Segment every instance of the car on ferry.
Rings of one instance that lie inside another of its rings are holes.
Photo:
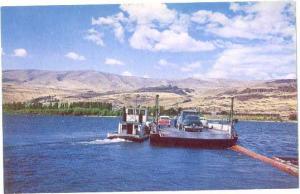
[[[188,115],[194,115],[199,116],[199,112],[195,110],[182,110],[179,115],[177,119],[176,126],[178,129],[182,130],[184,125],[184,121]]]
[[[199,116],[197,115],[187,115],[183,121],[182,126],[182,130],[190,132],[201,132],[203,128],[203,125],[201,121]]]
[[[159,116],[158,123],[159,126],[162,127],[170,127],[171,125],[171,120],[169,116],[163,115],[161,116]]]

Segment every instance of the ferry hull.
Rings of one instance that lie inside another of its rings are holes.
[[[195,148],[219,149],[224,149],[232,146],[236,144],[237,140],[237,136],[231,139],[196,139],[190,138],[170,137],[162,137],[158,134],[151,134],[150,137],[150,145],[161,146],[184,147]]]

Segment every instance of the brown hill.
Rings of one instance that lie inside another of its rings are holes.
[[[54,100],[67,101],[95,100],[112,102],[114,106],[133,105],[138,100],[140,104],[151,106],[154,104],[154,96],[160,93],[161,101],[161,105],[168,107],[180,106],[183,107],[198,107],[205,111],[223,111],[228,109],[229,100],[229,96],[236,96],[236,111],[244,113],[269,113],[280,114],[286,116],[292,112],[296,111],[297,97],[296,79],[257,81],[247,81],[219,79],[203,79],[189,78],[178,80],[169,80],[145,78],[132,76],[123,76],[114,74],[92,71],[53,71],[31,70],[5,70],[2,75],[3,79],[3,98],[4,102],[37,100],[43,102]],[[140,97],[136,99],[138,93]]]

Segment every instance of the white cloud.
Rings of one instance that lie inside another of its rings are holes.
[[[125,71],[121,74],[124,76],[132,76],[132,73],[128,71]]]
[[[129,40],[130,46],[136,49],[151,50],[153,50],[153,44],[155,44],[155,42],[159,41],[160,37],[160,33],[158,30],[150,28],[151,27],[145,26],[138,26],[137,28]]]
[[[230,42],[218,39],[214,41],[215,45],[219,48],[224,49],[217,58],[213,66],[205,75],[206,77],[215,78],[253,79],[274,79],[294,76],[296,60],[295,34],[294,13],[294,4],[290,2],[253,2],[249,3],[232,3],[230,7],[235,13],[233,16],[227,16],[222,13],[202,10],[196,12],[192,15],[191,20],[199,25],[199,29],[209,34],[213,34],[222,37],[231,39]],[[236,40],[236,38],[244,39],[243,44],[238,44],[231,42]]]
[[[200,24],[213,23],[217,25],[218,24],[224,25],[230,22],[228,18],[223,14],[218,12],[214,12],[205,10],[200,10],[192,14],[191,21],[192,21],[196,22]]]
[[[288,73],[290,74],[287,74],[282,78],[287,79],[296,79],[297,77],[295,73]]]
[[[158,62],[159,65],[164,66],[166,66],[170,63],[168,61],[164,59],[160,59]]]
[[[152,3],[150,4],[129,4],[121,5],[120,8],[129,15],[129,19],[131,22],[135,22],[139,25],[156,25],[152,22],[157,22],[159,26],[164,26],[172,23],[176,18],[177,11],[169,9],[165,4]]]
[[[199,41],[192,38],[188,33],[184,32],[177,32],[170,30],[164,30],[160,35],[160,41],[153,45],[153,49],[156,51],[160,51],[181,52],[188,52],[207,51],[214,50],[215,46],[211,43],[207,41]]]
[[[166,67],[176,67],[176,64],[170,62],[164,59],[160,59],[158,62],[159,66]]]
[[[144,77],[142,78],[146,78],[146,79],[150,78],[150,76],[146,74],[142,76]]]
[[[233,12],[237,12],[237,11],[241,10],[241,7],[239,3],[231,3],[229,9],[233,11]]]
[[[215,51],[208,53],[208,61],[215,60],[211,68],[205,68],[205,72],[199,72],[203,69],[199,61],[179,67],[178,65],[171,63],[164,59],[159,60],[153,67],[161,70],[164,67],[173,67],[180,71],[184,72],[195,77],[229,78],[246,79],[264,79],[286,77],[294,77],[296,59],[295,55],[296,51],[295,12],[295,2],[283,2],[261,2],[239,3],[231,3],[230,8],[234,14],[228,14],[224,12],[215,12],[207,10],[199,10],[194,13],[183,13],[170,8],[165,4],[128,4],[120,6],[120,12],[114,15],[105,17],[93,18],[91,23],[99,30],[106,26],[112,29],[117,40],[121,42],[125,42],[125,38],[128,38],[128,42],[131,47],[135,49],[152,51],[153,52],[192,52]],[[97,35],[98,44],[103,46],[102,34],[94,29],[90,29],[90,35]],[[92,37],[87,39],[95,42],[96,38]],[[118,62],[114,61],[109,63],[118,65]],[[127,70],[124,74],[131,75]],[[199,38],[202,34],[205,39]],[[199,33],[194,36],[195,32]]]
[[[13,56],[18,57],[26,57],[28,54],[26,50],[27,49],[21,48],[17,48],[19,49],[15,49],[13,53]]]
[[[296,54],[291,46],[289,45],[284,46],[280,45],[274,45],[269,44],[265,45],[248,46],[242,45],[234,45],[229,48],[224,50],[219,56],[215,62],[211,70],[206,73],[206,76],[210,78],[223,78],[246,79],[252,79],[261,80],[278,78],[283,74],[287,75],[295,73]],[[282,50],[286,50],[286,52],[282,52]]]
[[[181,14],[174,10],[170,9],[164,4],[133,4],[131,5],[122,5],[121,9],[129,15],[128,21],[133,28],[132,29],[133,33],[129,40],[131,47],[138,49],[154,51],[179,52],[188,52],[209,51],[215,49],[214,44],[208,41],[197,40],[190,36],[188,32],[189,18],[188,14]]]
[[[200,61],[196,61],[196,62],[191,63],[184,66],[179,69],[183,72],[191,72],[200,67],[201,67],[201,62]]]
[[[276,40],[289,38],[290,39],[295,39],[295,27],[291,15],[294,15],[295,10],[288,7],[294,7],[294,4],[291,2],[285,2],[262,2],[243,4],[233,3],[230,7],[232,11],[239,12],[243,12],[232,17],[228,17],[221,13],[217,12],[205,11],[201,10],[193,14],[192,20],[200,25],[203,30],[207,32],[212,33],[221,37],[230,38],[259,39],[264,40]]]
[[[110,27],[114,30],[114,34],[118,41],[119,40],[120,42],[124,42],[124,29],[121,23],[121,22],[125,22],[127,20],[124,16],[122,12],[121,12],[117,14],[112,16],[104,17],[100,17],[97,19],[92,18],[92,25],[98,25],[102,26],[106,25]]]
[[[154,68],[160,70],[163,68],[177,68],[177,65],[164,59],[160,59],[157,63],[157,64],[154,65]]]
[[[80,61],[86,60],[85,59],[85,57],[74,52],[70,52],[66,54],[65,57],[66,57],[73,60]]]
[[[93,42],[97,45],[102,46],[104,46],[104,43],[102,39],[103,35],[99,32],[93,28],[92,28],[88,30],[86,36],[85,34],[84,39],[88,40],[89,41]]]
[[[188,52],[207,51],[214,50],[215,48],[214,44],[210,42],[206,41],[201,41],[193,39],[188,33],[184,32],[177,32],[172,30],[168,30],[160,31],[156,29],[152,28],[148,26],[139,26],[129,40],[131,46],[136,49],[141,49],[153,51],[157,51],[180,52]]]
[[[209,41],[197,40],[189,34],[190,18],[189,14],[180,13],[173,9],[168,8],[166,4],[155,3],[153,4],[126,4],[120,6],[121,12],[111,16],[95,18],[92,18],[92,25],[103,27],[103,26],[107,26],[113,29],[116,39],[121,42],[125,42],[125,30],[128,30],[129,38],[128,40],[131,47],[135,49],[155,51],[174,52],[189,52],[210,51],[215,49],[215,45]],[[104,44],[102,39],[103,35],[94,29],[91,29],[85,39],[92,41],[99,45],[103,46]]]
[[[113,58],[106,58],[104,63],[108,65],[115,66],[121,66],[125,64],[121,61]]]

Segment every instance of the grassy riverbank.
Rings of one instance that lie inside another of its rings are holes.
[[[285,121],[292,122],[297,122],[297,119],[291,118],[293,119],[288,119],[286,118],[284,119],[280,117],[272,115],[264,114],[266,115],[261,114],[257,115],[253,114],[254,115],[240,115],[236,114],[235,116],[234,114],[234,119],[236,119],[240,121],[268,121],[287,122]],[[210,114],[204,114],[205,118],[211,120],[228,120],[228,115],[219,115],[213,116]]]
[[[4,109],[3,110],[4,113],[13,114],[36,114],[55,115],[68,115],[87,116],[120,116],[121,113],[119,111],[115,111],[103,109],[91,108],[71,108],[69,109],[22,109],[18,110]]]
[[[60,103],[57,102],[53,103],[46,104],[36,103],[32,103],[28,104],[22,103],[13,103],[3,104],[3,112],[10,114],[24,114],[59,115],[66,115],[89,116],[121,116],[123,110],[113,110],[111,103],[93,102],[84,102],[64,103]],[[238,113],[234,115],[235,119],[247,121],[297,121],[297,114],[295,113],[291,114],[288,118],[283,118],[278,114],[244,114]],[[169,115],[172,117],[178,115],[182,108],[177,109],[171,108],[166,110],[164,107],[160,107],[160,111],[161,115]],[[203,113],[203,116],[207,119],[225,120],[228,119],[228,113],[225,113],[214,115],[207,113]],[[148,107],[148,115],[155,115],[155,107]]]
[[[70,108],[72,109],[23,109],[17,110],[3,109],[3,112],[7,114],[29,114],[50,115],[66,115],[83,116],[87,116],[112,117],[119,116],[121,115],[121,111],[117,111],[103,110],[95,108],[94,109],[84,108],[74,108],[76,109]],[[246,117],[240,116],[234,116],[234,118],[239,120],[240,121],[252,121],[279,122],[297,122],[297,120],[284,120],[276,118],[259,116],[261,117],[255,116],[250,116]],[[214,117],[210,115],[204,115],[206,119],[213,120],[224,120],[228,119],[228,116],[224,115],[216,117]]]
[[[3,107],[3,111],[4,113],[13,114],[34,114],[57,115],[64,115],[97,116],[117,116],[121,115],[121,112],[117,110],[112,110],[112,108],[111,104],[107,103],[82,102],[77,102],[79,103],[61,103],[59,104],[57,103],[45,105],[37,103],[35,104],[16,103],[4,104]]]

